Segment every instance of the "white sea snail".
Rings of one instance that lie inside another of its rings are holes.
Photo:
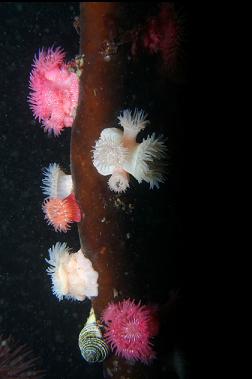
[[[129,185],[129,173],[140,183],[143,181],[149,183],[151,190],[155,187],[159,188],[159,183],[163,183],[165,179],[165,159],[167,151],[167,147],[165,144],[165,140],[162,135],[156,138],[154,133],[146,138],[140,143],[136,142],[136,138],[139,132],[144,129],[149,122],[144,111],[135,109],[134,112],[126,108],[118,118],[120,126],[124,129],[114,128],[107,128],[102,131],[99,138],[96,142],[93,151],[93,164],[99,173],[104,176],[111,175],[108,184],[111,190],[118,193],[125,192]]]

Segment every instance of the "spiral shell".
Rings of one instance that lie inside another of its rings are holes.
[[[79,346],[81,353],[83,357],[86,361],[91,363],[100,362],[104,361],[107,357],[109,353],[109,349],[106,343],[102,338],[102,333],[101,333],[99,325],[97,324],[93,308],[92,308],[88,319],[84,327],[81,331],[79,335]]]

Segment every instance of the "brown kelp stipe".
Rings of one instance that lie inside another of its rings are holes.
[[[100,175],[92,164],[92,150],[104,127],[113,126],[113,122],[122,106],[124,92],[123,83],[123,71],[124,63],[120,52],[112,44],[117,35],[120,21],[122,3],[114,2],[82,2],[80,6],[80,53],[84,55],[84,65],[80,83],[80,98],[75,121],[72,129],[71,144],[71,170],[76,198],[85,217],[79,224],[79,232],[82,249],[92,262],[94,268],[99,274],[99,293],[92,303],[97,319],[100,319],[102,312],[109,302],[134,296],[134,289],[137,285],[131,263],[127,261],[127,254],[125,240],[126,233],[124,223],[127,219],[114,204],[118,201],[118,196],[109,190],[107,182],[108,178]],[[141,364],[133,365],[122,359],[112,356],[104,361],[104,372],[108,377],[119,378],[123,376],[130,378],[148,378],[149,368]],[[126,198],[125,194],[120,200]]]

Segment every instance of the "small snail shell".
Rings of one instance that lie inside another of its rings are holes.
[[[93,308],[92,308],[88,319],[84,327],[81,331],[79,335],[79,346],[81,353],[83,357],[86,361],[91,363],[104,361],[107,357],[109,353],[109,348],[105,342],[102,338],[102,334],[96,320]]]

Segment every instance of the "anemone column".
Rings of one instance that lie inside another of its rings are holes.
[[[124,226],[125,218],[119,213],[115,203],[118,197],[109,190],[106,177],[99,175],[92,163],[92,150],[103,128],[111,125],[121,107],[123,95],[123,60],[119,51],[114,51],[111,43],[118,33],[117,29],[120,22],[121,12],[120,14],[121,3],[115,2],[88,2],[80,4],[80,53],[84,55],[84,66],[80,81],[80,98],[76,118],[72,129],[71,146],[71,169],[75,194],[79,204],[85,216],[79,226],[79,232],[82,249],[92,262],[94,268],[99,274],[99,296],[93,300],[93,306],[96,316],[99,320],[102,312],[109,302],[134,296],[134,288],[137,284],[134,275],[134,271],[127,260],[125,237],[126,233]],[[105,370],[110,377],[117,378],[124,376],[128,378],[148,378],[145,367],[141,364],[131,365],[113,355],[104,362]]]

